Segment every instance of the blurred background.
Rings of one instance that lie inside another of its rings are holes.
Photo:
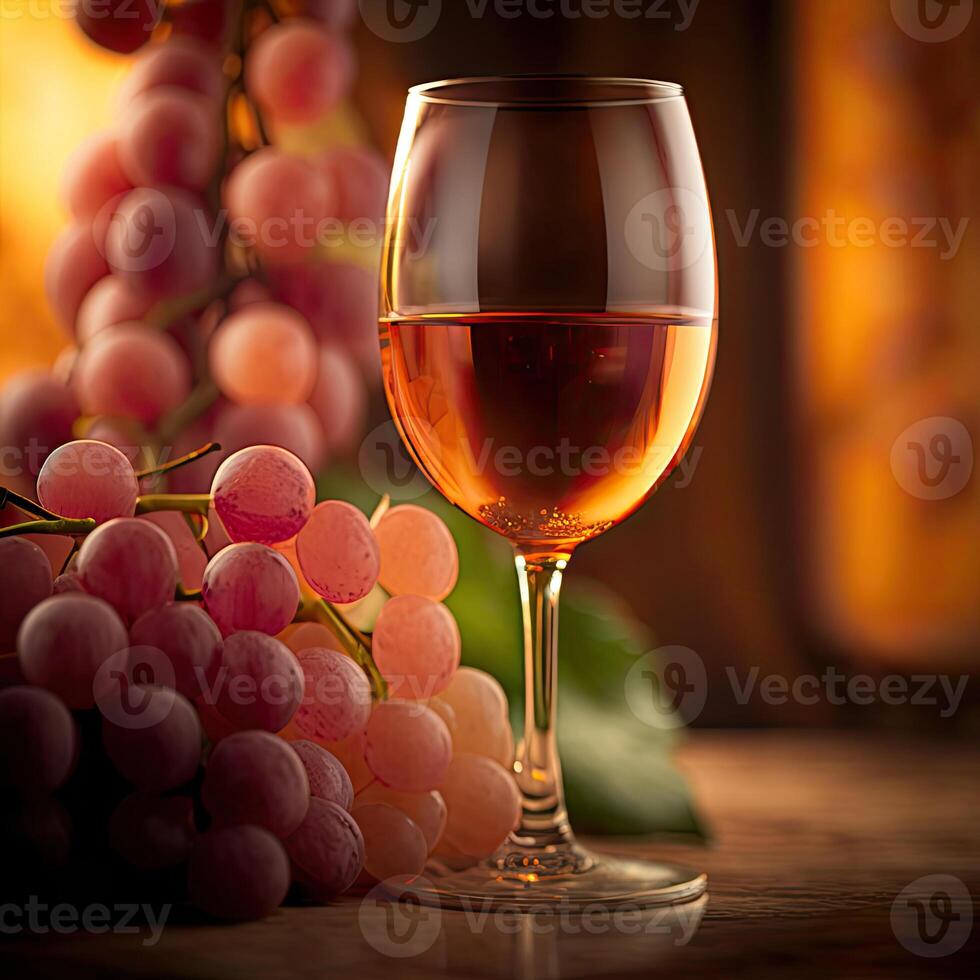
[[[849,675],[971,674],[980,658],[980,484],[972,461],[980,422],[980,277],[980,19],[971,0],[743,0],[530,3],[433,0],[416,10],[418,38],[399,37],[388,14],[413,10],[401,0],[364,0],[352,36],[360,63],[352,101],[366,137],[391,159],[409,84],[456,75],[557,72],[661,78],[684,83],[698,135],[714,212],[720,270],[720,346],[714,388],[687,464],[632,521],[580,550],[573,572],[602,581],[624,599],[658,645],[683,645],[704,660],[710,694],[696,725],[925,726],[963,735],[978,728],[978,694],[967,685],[961,709],[944,719],[934,705],[783,703],[757,697],[738,704],[728,677],[818,674],[829,666]],[[66,220],[56,192],[65,160],[86,135],[112,122],[115,92],[130,60],[94,47],[53,4],[5,2],[0,27],[0,381],[28,367],[51,364],[67,342],[46,306],[43,285],[44,255]]]

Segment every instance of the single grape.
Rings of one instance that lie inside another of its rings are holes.
[[[203,574],[208,560],[197,542],[183,513],[168,511],[160,511],[141,515],[141,519],[156,525],[167,535],[174,547],[178,559],[179,581],[186,590],[200,589],[203,579]]]
[[[160,608],[173,599],[178,577],[178,567],[175,549],[166,534],[154,524],[137,518],[117,518],[102,525],[88,535],[80,548],[76,561],[76,567],[84,590],[109,602],[126,622],[132,623],[146,612]]]
[[[216,686],[217,694],[216,707],[224,717],[239,728],[255,728],[277,733],[288,724],[302,701],[304,684],[302,670],[295,656],[279,641],[261,632],[241,631],[226,637]]]
[[[302,622],[289,625],[278,637],[293,653],[298,654],[302,651],[316,647],[334,650],[340,650],[339,642],[329,628],[319,623],[313,622]]]
[[[300,598],[299,585],[288,561],[270,547],[256,543],[237,543],[224,548],[208,564],[203,575],[202,592],[206,609],[225,636],[241,630],[255,630],[275,636],[295,617]]]
[[[274,911],[286,897],[290,882],[290,863],[282,843],[264,828],[253,826],[236,826],[211,831],[197,838],[190,855],[188,888],[190,901],[201,911],[218,919],[241,921],[260,919]]]
[[[12,463],[35,478],[45,459],[52,450],[72,439],[72,425],[80,412],[72,391],[49,372],[34,370],[16,375],[6,383],[0,396],[0,443],[8,453],[17,454],[13,460],[9,456],[6,466],[9,475]]]
[[[214,684],[221,661],[221,635],[211,618],[199,607],[190,603],[181,602],[168,604],[145,613],[136,620],[130,630],[130,640],[133,645],[152,647],[162,651],[169,659],[173,668],[175,688],[191,700],[207,693]]]
[[[115,852],[128,864],[141,871],[154,871],[179,865],[188,859],[195,840],[195,831],[192,799],[187,796],[172,796],[162,797],[144,793],[134,793],[124,798],[112,813],[108,826],[110,844]]]
[[[454,757],[439,788],[447,807],[448,813],[445,835],[446,841],[470,857],[482,858],[491,855],[518,825],[521,812],[521,798],[512,775],[496,762],[483,756],[462,754]]]
[[[221,464],[212,483],[211,490],[215,509],[231,539],[237,542],[249,541],[270,544],[286,541],[296,535],[310,517],[315,503],[315,486],[309,470],[298,457],[280,447],[270,446],[254,446],[236,452]]]
[[[459,664],[461,643],[458,627],[451,613],[444,605],[417,595],[395,596],[384,605],[378,617],[372,637],[372,652],[376,663],[397,697],[424,699],[443,691],[449,683]]]
[[[441,718],[429,709],[419,704],[406,701],[392,700],[378,704],[372,714],[366,729],[365,759],[370,769],[381,782],[392,788],[409,792],[423,792],[440,787],[452,757],[452,744],[450,734]]]
[[[316,384],[309,398],[309,403],[316,413],[322,426],[328,451],[347,452],[355,448],[363,432],[368,409],[368,394],[364,380],[349,354],[337,344],[320,344]]]
[[[335,215],[344,222],[369,221],[378,224],[384,219],[389,185],[389,169],[383,158],[373,149],[362,147],[339,146],[329,150],[321,159],[320,165],[335,189],[337,200],[334,209]]]
[[[82,349],[75,368],[75,388],[83,412],[90,415],[115,415],[133,417],[150,428],[167,412],[177,407],[189,395],[191,384],[189,364],[177,344],[169,336],[139,324],[132,323],[120,325],[101,331]]]
[[[356,879],[364,864],[364,841],[356,823],[348,812],[337,804],[314,797],[310,801],[309,809],[303,823],[284,841],[293,869],[294,879],[309,899],[321,902],[329,901],[346,890]]]
[[[308,404],[295,405],[227,405],[221,409],[215,424],[214,436],[226,451],[232,452],[256,444],[266,444],[278,446],[291,452],[302,460],[311,471],[317,471],[323,464],[325,457],[325,444],[323,431],[315,414]]]
[[[233,16],[238,10],[238,0],[198,0],[193,3],[184,3],[179,6],[168,9],[168,15],[174,34],[169,44],[179,39],[187,38],[196,40],[205,45],[207,49],[223,56],[233,20]]]
[[[315,508],[310,518],[297,537],[297,556],[306,579],[317,593],[331,601],[346,603],[362,598],[369,592],[378,579],[379,559],[377,542],[366,518],[357,508],[343,501],[323,501]]]
[[[288,743],[265,731],[242,731],[228,736],[216,745],[208,759],[202,789],[202,802],[218,827],[247,824],[262,826],[279,837],[285,837],[298,827],[307,813],[310,799],[310,786],[306,770],[299,756]]]
[[[422,793],[406,793],[390,789],[379,782],[375,781],[359,792],[356,798],[356,807],[371,804],[385,804],[396,808],[407,815],[419,828],[424,835],[428,854],[434,850],[444,832],[447,816],[447,809],[441,794],[435,790]]]
[[[52,594],[52,572],[50,562],[42,549],[32,542],[20,537],[0,538],[0,595],[2,599],[0,606],[0,651],[7,652],[14,650],[18,630],[25,616],[40,602]]]
[[[215,696],[210,693],[195,700],[195,704],[202,727],[209,743],[213,746],[241,729],[225,718],[211,702]]]
[[[104,328],[141,320],[153,305],[153,299],[143,294],[124,278],[117,275],[108,275],[98,281],[86,295],[79,308],[76,320],[76,330],[79,342],[84,344]]]
[[[293,19],[274,25],[261,34],[250,49],[245,68],[246,90],[262,109],[282,122],[299,123],[313,122],[339,103],[348,89],[354,72],[354,57],[350,44],[309,21]]]
[[[350,778],[343,765],[338,759],[320,745],[311,741],[300,739],[289,743],[300,759],[306,771],[309,782],[311,796],[336,803],[349,811],[355,796]]]
[[[84,592],[78,573],[74,571],[68,571],[58,576],[54,579],[52,591],[53,595],[58,595],[71,592]]]
[[[113,518],[133,516],[138,492],[138,484],[132,465],[121,451],[104,443],[88,440],[75,440],[56,449],[47,457],[38,476],[37,487],[38,501],[46,508],[61,516],[75,519],[92,518],[101,524]]]
[[[364,731],[371,713],[372,701],[370,684],[364,672],[349,657],[332,649],[313,648],[300,651],[296,656],[302,670],[304,681],[304,693],[302,703],[291,722],[302,736],[321,742],[341,740]]]
[[[123,108],[143,93],[165,87],[175,87],[204,97],[214,107],[223,99],[225,83],[219,60],[206,44],[191,36],[175,36],[160,44],[155,44],[143,50],[133,61],[130,69],[121,86],[118,103]],[[205,7],[214,0],[192,4],[198,7]]]
[[[111,711],[118,722],[103,716],[103,745],[110,760],[118,772],[139,790],[162,792],[186,783],[195,775],[200,761],[201,747],[201,726],[194,708],[184,696],[169,688],[140,684],[130,684],[124,679],[119,683],[119,704],[126,702],[129,706],[129,712]],[[100,706],[105,713],[105,704],[100,694]]]
[[[83,299],[92,287],[110,271],[107,261],[89,224],[77,224],[70,226],[61,233],[49,250],[45,264],[44,279],[46,296],[57,320],[69,336],[74,335],[77,314]]]
[[[67,593],[46,599],[33,608],[21,625],[17,639],[17,646],[22,672],[27,683],[43,687],[57,695],[72,709],[91,708],[94,703],[93,683],[100,664],[129,645],[126,630],[116,611],[104,600],[82,593]]]
[[[454,754],[466,753],[487,756],[510,770],[514,759],[514,747],[506,694],[500,684],[489,673],[469,667],[462,667],[457,670],[448,687],[433,699],[433,704],[440,702],[450,705],[455,713],[455,726],[452,731]]]
[[[77,25],[93,42],[106,49],[123,54],[129,54],[141,47],[150,40],[152,32],[158,21],[163,8],[156,0],[101,0],[97,4],[90,0],[74,0],[74,14]]]
[[[122,417],[103,416],[93,418],[85,433],[87,439],[108,444],[120,450],[135,469],[144,463],[144,450],[151,452],[146,435],[139,423]]]
[[[127,106],[120,121],[119,158],[124,172],[132,184],[140,186],[169,185],[202,192],[211,179],[221,156],[217,106],[207,98],[194,92],[172,86],[164,86],[143,92]]]
[[[73,217],[82,221],[92,221],[100,210],[112,199],[132,189],[133,185],[124,173],[119,161],[119,141],[114,133],[106,131],[94,134],[88,138],[73,152],[66,165],[61,184],[61,197]]]
[[[433,697],[425,702],[426,706],[436,713],[444,721],[450,733],[453,737],[457,726],[456,714],[451,705],[437,697]]]
[[[357,0],[297,0],[298,7],[303,14],[318,21],[333,30],[343,30],[351,27],[358,10]]]
[[[254,278],[247,278],[237,284],[228,298],[228,307],[230,312],[235,312],[247,306],[257,303],[264,303],[271,302],[273,298],[271,291],[261,282]]]
[[[78,749],[77,731],[74,720],[62,701],[42,687],[14,686],[0,692],[0,784],[8,792],[26,795],[51,793],[64,783],[74,767]]]
[[[352,811],[352,815],[357,823],[364,841],[365,853],[364,870],[375,879],[382,881],[396,876],[413,877],[421,873],[424,867],[428,853],[427,842],[421,830],[409,816],[399,809],[383,803],[357,804]]]
[[[379,579],[383,587],[393,595],[412,594],[442,602],[455,586],[458,574],[458,552],[451,533],[443,520],[431,511],[413,504],[404,504],[392,508],[383,515],[375,530],[379,544],[381,565]]]

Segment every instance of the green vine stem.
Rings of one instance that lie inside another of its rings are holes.
[[[176,459],[152,468],[136,471],[137,479],[142,479],[150,477],[163,475],[196,461],[222,448],[218,442],[209,442],[199,448]]]
[[[369,519],[369,524],[372,529],[376,529],[381,520],[390,508],[391,500],[390,495],[386,493],[380,499]]]
[[[39,504],[5,487],[0,487],[0,509],[10,504],[23,512],[44,520],[59,520],[60,516],[46,509]]]
[[[211,494],[176,494],[161,493],[143,495],[137,498],[135,513],[138,515],[152,512],[169,511],[191,514],[207,517],[208,512],[211,502]]]
[[[0,529],[0,538],[10,537],[22,534],[46,534],[71,536],[88,534],[98,525],[94,519],[89,518],[79,519],[57,518],[26,522],[12,525]]]
[[[218,389],[209,378],[198,384],[183,403],[178,406],[161,421],[156,434],[159,442],[163,445],[170,445],[179,433],[208,409],[218,398]]]

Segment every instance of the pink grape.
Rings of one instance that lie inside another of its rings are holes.
[[[328,450],[344,452],[354,448],[363,431],[368,409],[368,397],[364,380],[350,356],[345,350],[334,344],[322,344],[320,348],[316,383],[308,401],[319,418],[326,440]]]
[[[182,88],[164,86],[146,91],[135,98],[127,107],[120,122],[119,158],[124,172],[132,184],[142,186],[164,184],[196,191],[204,191],[218,165],[221,149],[217,124],[219,116],[216,106],[205,97]]]
[[[130,54],[149,41],[163,7],[155,0],[103,0],[97,4],[89,0],[74,0],[75,19],[78,26],[93,42],[106,49],[123,54]]]
[[[124,278],[117,275],[108,275],[98,281],[86,295],[79,308],[76,321],[76,330],[80,344],[86,343],[100,331],[108,327],[142,319],[153,305],[153,299],[141,293]]]
[[[52,571],[50,561],[39,546],[21,537],[0,538],[0,595],[2,599],[0,606],[0,650],[5,652],[13,650],[20,624],[32,608],[52,594]]]
[[[203,577],[202,590],[206,609],[225,636],[239,630],[255,630],[275,636],[295,617],[300,598],[299,587],[294,573],[287,560],[267,546],[256,543],[238,543],[224,548],[209,562]]]
[[[285,541],[297,534],[309,518],[315,503],[315,486],[309,470],[298,457],[280,447],[270,446],[253,446],[234,453],[221,464],[212,483],[211,490],[215,509],[232,541],[250,541],[269,544]]]
[[[348,657],[332,649],[312,648],[303,650],[296,655],[303,673],[304,683],[304,699],[293,719],[293,725],[303,736],[320,742],[341,740],[364,731],[371,713],[372,704],[370,683],[362,670]]]
[[[191,853],[189,865],[189,900],[201,911],[218,919],[241,921],[261,919],[275,910],[285,898],[290,885],[290,863],[282,843],[265,829],[257,826],[237,826],[211,831],[197,838]]]
[[[293,869],[294,879],[309,898],[321,902],[327,902],[343,892],[355,881],[364,864],[364,841],[356,823],[348,812],[337,804],[314,797],[310,801],[309,809],[303,823],[284,841]]]
[[[297,537],[297,555],[306,580],[317,593],[330,601],[348,603],[367,595],[377,580],[379,568],[378,546],[366,517],[349,503],[333,500],[319,504]]]
[[[407,504],[393,507],[384,514],[375,530],[379,544],[381,565],[379,580],[384,588],[393,595],[411,594],[439,601],[445,599],[455,586],[458,574],[458,554],[455,542],[447,526],[436,514],[418,505]]]
[[[221,665],[216,683],[217,693],[216,707],[223,716],[239,728],[254,728],[277,733],[290,722],[303,698],[303,672],[294,654],[276,639],[259,632],[241,631],[228,636],[224,641]]]
[[[378,617],[372,637],[372,650],[375,661],[397,697],[427,698],[446,689],[459,664],[461,642],[458,627],[451,613],[444,605],[418,595],[395,596],[384,605]]]
[[[334,147],[322,158],[320,165],[335,188],[337,200],[334,210],[335,215],[344,222],[367,220],[380,223],[384,217],[389,183],[389,169],[377,151],[362,147]]]
[[[365,758],[370,769],[381,782],[392,788],[409,792],[423,792],[440,787],[452,757],[452,744],[449,731],[440,717],[422,705],[406,701],[392,700],[378,704],[367,724]]]
[[[408,816],[419,828],[424,835],[428,854],[434,850],[444,832],[447,816],[447,809],[441,794],[434,790],[423,793],[407,793],[393,790],[376,781],[357,794],[356,806],[371,804],[386,804],[396,808]]]
[[[340,650],[339,642],[329,628],[319,623],[311,622],[304,622],[289,625],[278,637],[293,653],[298,654],[302,651],[316,647],[334,650]]]
[[[175,549],[166,534],[154,524],[137,518],[117,518],[102,525],[88,535],[80,548],[76,561],[76,568],[85,591],[108,601],[126,622],[132,623],[146,612],[158,609],[173,599],[178,577],[178,567]]]
[[[78,351],[74,344],[69,344],[60,351],[51,368],[51,374],[57,383],[66,387],[70,385],[71,377]]]
[[[335,30],[350,28],[357,12],[358,6],[357,0],[301,0],[301,10],[308,16]]]
[[[117,415],[135,418],[147,426],[152,426],[168,411],[179,405],[189,394],[191,383],[189,365],[176,343],[164,334],[138,324],[123,324],[101,332],[82,349],[75,368],[75,386],[83,412],[92,415]]]
[[[506,694],[495,678],[483,671],[468,667],[461,667],[455,674],[447,688],[432,700],[432,704],[441,703],[448,704],[454,710],[455,724],[452,730],[454,752],[487,756],[509,769],[514,761],[514,747]]]
[[[120,417],[104,416],[94,418],[86,431],[86,438],[111,445],[123,452],[134,468],[143,464],[144,450],[151,450],[150,445],[145,445],[147,438],[138,422]]]
[[[61,185],[61,196],[74,218],[84,221],[91,221],[104,206],[114,198],[132,189],[133,185],[123,171],[119,158],[119,142],[117,136],[110,132],[100,132],[89,137],[75,150],[67,162]]]
[[[132,465],[121,451],[104,443],[88,440],[77,440],[59,447],[48,456],[39,473],[37,484],[38,499],[42,506],[64,517],[77,519],[91,518],[101,523],[116,517],[132,516],[138,494],[138,484]]]
[[[119,95],[119,106],[125,106],[143,93],[165,87],[175,87],[204,97],[215,107],[223,97],[225,83],[219,61],[203,42],[187,35],[168,38],[163,44],[155,44],[143,50],[133,61],[130,69],[122,84]],[[199,2],[194,6],[206,6]]]
[[[129,645],[126,630],[116,611],[104,600],[82,593],[67,593],[46,599],[33,608],[21,625],[17,639],[17,646],[21,668],[27,683],[45,688],[58,696],[72,709],[90,708],[94,705],[93,683],[100,664]]]
[[[349,43],[309,21],[294,19],[274,25],[260,35],[250,49],[245,68],[246,90],[263,110],[282,122],[305,123],[314,121],[338,104],[349,87],[354,69],[354,56]]]
[[[213,376],[220,390],[233,401],[242,404],[285,404],[302,402],[311,395],[316,377],[316,345],[310,328],[298,313],[278,303],[255,303],[228,317],[215,332],[210,344],[209,361]]]
[[[444,722],[450,732],[451,736],[454,736],[457,725],[456,715],[454,709],[448,703],[443,701],[438,697],[434,697],[425,702],[426,706],[436,713]]]
[[[64,783],[74,767],[78,750],[78,738],[74,720],[62,701],[50,692],[40,687],[16,686],[0,691],[0,785],[8,791],[26,795],[51,793]]]
[[[221,635],[211,618],[198,606],[188,603],[171,603],[162,607],[145,613],[135,621],[130,631],[130,640],[133,645],[157,648],[165,654],[173,666],[176,689],[188,698],[194,699],[209,690],[217,675],[221,659]]]
[[[214,436],[225,450],[232,452],[253,444],[266,444],[278,446],[291,452],[302,460],[310,470],[317,471],[323,463],[325,454],[324,433],[315,414],[309,405],[230,405],[223,408],[216,419]]]
[[[521,798],[512,775],[496,762],[482,756],[463,754],[453,758],[440,789],[448,810],[445,840],[467,856],[474,858],[487,857],[495,851],[518,824],[521,812]]]
[[[129,711],[119,710],[120,704],[114,704],[111,714],[125,724],[103,717],[102,743],[110,760],[118,772],[139,790],[162,792],[186,783],[195,775],[200,761],[201,747],[201,726],[193,706],[183,695],[169,688],[140,684],[129,684],[123,679],[125,687],[119,690],[120,702],[123,698],[132,706]],[[105,716],[106,702],[100,694],[100,706]]]
[[[249,305],[256,303],[266,303],[273,300],[271,292],[262,282],[253,278],[247,278],[237,284],[228,299],[228,307],[231,312],[235,312]]]
[[[220,257],[216,244],[210,240],[211,219],[203,203],[189,192],[176,188],[163,189],[142,187],[125,195],[114,208],[105,242],[105,253],[113,273],[121,275],[135,288],[154,299],[159,299],[191,293],[213,284],[217,277]]]
[[[421,873],[424,867],[428,853],[427,842],[421,830],[409,816],[402,811],[384,803],[357,804],[352,811],[352,815],[357,823],[364,840],[365,852],[364,870],[375,879],[382,881],[396,876],[413,877]]]
[[[366,738],[363,731],[342,740],[317,742],[341,762],[348,774],[356,794],[374,780],[374,776],[368,767],[364,757]],[[290,738],[288,733],[283,733],[284,737]]]
[[[52,592],[55,596],[69,592],[80,592],[84,591],[77,573],[73,571],[69,571],[58,576],[54,579]]]
[[[175,35],[167,44],[183,38],[194,39],[202,43],[209,49],[217,49],[219,53],[223,51],[232,20],[232,8],[237,11],[237,0],[198,0],[194,3],[186,3],[168,10],[168,16]]]
[[[0,443],[7,451],[23,454],[17,461],[27,473],[36,476],[44,460],[53,449],[71,440],[73,423],[79,413],[75,397],[69,389],[49,372],[34,370],[16,375],[8,381],[0,394]]]
[[[193,802],[189,796],[172,796],[162,797],[144,793],[134,793],[122,800],[111,815],[108,826],[110,844],[115,852],[128,864],[142,871],[154,871],[179,865],[188,859],[194,843],[195,833],[193,813]]]
[[[94,285],[109,272],[109,266],[89,224],[77,224],[70,226],[61,233],[49,250],[45,264],[44,277],[46,296],[58,322],[70,336],[74,333],[77,313],[84,297]]]
[[[355,796],[349,775],[341,762],[319,744],[306,740],[297,740],[289,743],[300,759],[306,771],[309,782],[311,796],[336,803],[349,811]]]
[[[182,513],[166,511],[143,514],[140,518],[156,525],[167,535],[174,547],[178,559],[179,581],[186,590],[200,589],[207,560]]]
[[[298,827],[306,815],[310,800],[310,786],[306,770],[299,756],[288,743],[265,731],[242,731],[228,736],[216,745],[208,760],[202,788],[202,802],[218,827],[246,824],[262,826],[279,837],[285,837]]]

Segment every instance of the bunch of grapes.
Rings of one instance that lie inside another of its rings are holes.
[[[75,880],[107,882],[127,874],[188,900],[210,916],[239,920],[266,916],[292,892],[301,900],[324,903],[357,883],[412,878],[434,853],[458,867],[490,855],[517,825],[521,802],[511,770],[513,746],[505,694],[489,674],[460,666],[460,634],[443,601],[455,585],[459,563],[452,535],[440,518],[420,506],[380,504],[371,519],[343,500],[316,502],[312,474],[297,455],[263,444],[237,451],[220,464],[207,494],[140,493],[153,474],[138,474],[123,452],[103,442],[69,441],[47,457],[37,478],[37,501],[0,490],[31,519],[0,531],[0,649],[17,649],[0,661],[0,782],[10,803],[4,816],[5,852],[26,855],[34,890],[40,867],[56,876],[84,862]],[[68,563],[55,578],[47,556],[26,534],[74,540]],[[171,471],[200,465],[200,453],[166,464]]]
[[[354,54],[345,33],[356,11],[356,0],[187,0],[176,5],[138,0],[77,1],[76,24],[96,43],[115,52],[133,53],[133,65],[119,92],[117,125],[90,138],[70,160],[61,192],[72,221],[50,250],[45,275],[50,306],[71,341],[52,369],[15,376],[0,394],[0,446],[5,447],[5,475],[19,468],[25,495],[49,452],[76,436],[119,446],[137,466],[152,466],[213,438],[228,453],[261,442],[289,448],[316,472],[331,455],[349,452],[364,428],[370,385],[377,377],[377,242],[387,187],[387,169],[376,152],[352,144],[344,102],[354,77]],[[203,467],[174,474],[174,489],[206,491],[210,473]],[[351,229],[359,226],[361,247],[353,247]]]

